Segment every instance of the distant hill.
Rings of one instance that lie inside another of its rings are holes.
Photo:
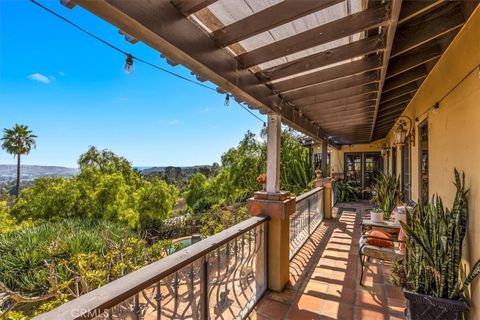
[[[54,177],[72,177],[77,174],[79,170],[75,168],[62,167],[58,166],[48,166],[26,165],[21,165],[21,181],[26,182],[32,181],[39,177],[45,177],[43,176]],[[16,165],[4,165],[0,164],[0,183],[8,182],[16,179]]]
[[[179,187],[185,186],[188,181],[190,177],[199,172],[204,174],[205,176],[209,177],[215,174],[216,170],[218,170],[218,165],[202,165],[183,167],[168,166],[166,167],[151,167],[140,171],[145,177],[149,177],[158,176],[167,182],[173,184],[177,185]]]

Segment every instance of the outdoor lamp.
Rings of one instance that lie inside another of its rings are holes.
[[[414,140],[414,132],[413,123],[411,119],[409,117],[405,116],[401,116],[397,121],[398,126],[395,131],[394,133],[395,137],[395,143],[397,147],[401,147],[405,145],[406,140],[409,136],[413,144]]]

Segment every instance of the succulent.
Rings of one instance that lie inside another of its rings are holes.
[[[457,300],[465,300],[464,292],[468,286],[480,272],[480,260],[475,263],[471,269],[470,273],[463,282],[460,276],[462,247],[467,228],[468,216],[468,203],[467,198],[469,190],[465,189],[465,175],[460,176],[459,172],[455,169],[455,176],[456,196],[451,210],[444,207],[442,200],[438,195],[434,196],[430,204],[420,205],[411,213],[407,211],[407,223],[401,223],[407,235],[406,244],[406,255],[404,259],[396,264],[392,270],[394,284],[415,292],[442,298]]]
[[[375,180],[375,183],[372,188],[372,193],[373,195],[371,201],[376,208],[380,208],[384,213],[384,218],[388,218],[395,207],[399,204],[401,200],[401,196],[400,185],[399,177],[393,176],[383,172],[380,172],[380,176]]]

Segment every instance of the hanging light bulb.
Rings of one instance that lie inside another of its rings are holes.
[[[126,58],[125,64],[124,66],[124,70],[127,74],[131,74],[133,71],[133,56],[130,54],[128,54]]]
[[[266,128],[267,127],[266,122],[263,122],[263,128]]]
[[[224,102],[224,106],[227,106],[227,108],[230,104],[230,94],[226,94],[225,100]]]

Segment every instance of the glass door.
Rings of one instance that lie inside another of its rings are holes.
[[[373,152],[369,153],[345,153],[345,166],[344,171],[347,180],[351,181],[354,186],[359,188],[361,197],[363,199],[370,198],[371,194],[368,190],[372,187],[375,181],[383,167],[382,163],[383,163],[381,155],[379,152]]]
[[[355,187],[362,188],[363,181],[362,176],[362,153],[346,153],[345,156],[345,166],[344,170],[345,174],[347,180],[351,181]]]
[[[374,185],[375,181],[378,177],[382,168],[382,158],[380,153],[365,153],[364,182],[363,190],[368,190]]]

